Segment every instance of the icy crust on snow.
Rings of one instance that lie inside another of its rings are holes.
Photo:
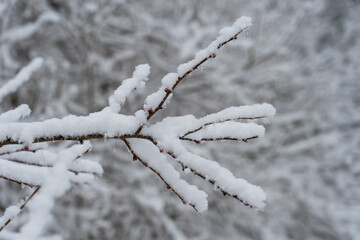
[[[203,139],[213,139],[226,138],[245,139],[250,138],[256,136],[260,138],[264,136],[265,132],[265,128],[263,126],[252,123],[225,122],[221,123],[217,123],[210,125],[206,126],[202,129],[194,133],[188,135],[187,137],[199,141]]]
[[[1,217],[0,218],[0,226],[4,226],[4,225],[7,221],[12,219],[16,217],[20,212],[20,207],[16,206],[12,206],[8,207],[5,211],[4,215]]]
[[[87,116],[78,116],[70,115],[60,119],[55,118],[40,122],[24,123],[12,123],[0,124],[0,142],[9,139],[27,144],[31,144],[35,138],[41,137],[66,136],[72,137],[75,136],[80,136],[92,134],[102,134],[109,138],[120,135],[134,133],[139,126],[140,122],[135,116],[127,116],[115,113],[108,108],[106,108],[100,112],[94,113]]]
[[[2,101],[4,97],[11,93],[16,91],[19,87],[30,79],[33,73],[39,69],[43,64],[43,62],[44,62],[42,58],[35,58],[32,62],[25,67],[21,69],[19,73],[13,78],[7,81],[0,89],[0,102]]]
[[[123,81],[121,85],[115,90],[113,95],[109,97],[109,105],[112,111],[116,113],[120,112],[121,108],[121,105],[125,104],[126,99],[132,92],[134,90],[138,88],[144,88],[145,84],[145,83],[148,79],[148,75],[150,74],[150,66],[147,64],[143,64],[136,67],[132,77]]]
[[[196,187],[197,186],[190,185],[185,181],[180,178],[180,174],[175,170],[173,166],[168,163],[165,156],[159,152],[159,149],[150,142],[136,139],[132,139],[128,141],[134,151],[139,157],[141,159],[158,172],[165,181],[184,199],[187,203],[195,205],[195,208],[200,212],[207,210],[208,203],[207,200],[207,194]]]
[[[28,117],[30,115],[31,111],[28,105],[24,104],[23,104],[12,110],[10,110],[1,114],[0,115],[0,124],[2,123],[13,122],[17,121],[22,118]]]
[[[216,52],[218,48],[219,44],[220,44],[228,40],[232,37],[236,35],[238,33],[251,26],[252,24],[251,18],[243,16],[238,19],[234,23],[231,27],[226,27],[220,30],[217,39],[210,43],[208,47],[204,49],[197,52],[194,59],[186,63],[182,64],[177,68],[177,72],[179,76],[183,75],[187,72],[193,67],[199,63],[204,59],[210,56]]]

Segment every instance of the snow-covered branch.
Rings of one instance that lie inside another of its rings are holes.
[[[176,88],[179,83],[208,60],[216,57],[216,52],[225,45],[233,40],[237,39],[237,36],[252,25],[251,18],[247,17],[241,17],[230,27],[226,27],[219,31],[219,35],[216,40],[215,40],[208,45],[208,47],[196,53],[194,58],[188,62],[183,64],[179,65],[177,69],[177,73],[170,73],[163,77],[162,81],[161,79],[162,84],[158,90],[158,91],[148,96],[145,101],[144,108],[147,113],[147,121],[161,109],[165,107],[172,95],[172,91]],[[141,132],[142,126],[140,126],[136,132],[137,133]]]
[[[36,187],[32,194],[26,197],[24,201],[17,206],[11,206],[6,209],[4,214],[1,218],[0,216],[0,232],[19,214],[25,207],[28,202],[36,195],[40,188],[41,187]]]
[[[113,95],[109,97],[109,105],[112,110],[116,113],[119,113],[121,109],[121,105],[123,105],[124,104],[126,99],[131,93],[133,91],[137,88],[144,88],[145,84],[145,83],[148,79],[148,75],[150,74],[150,67],[147,63],[142,65],[138,65],[135,70],[132,78],[127,79],[122,82],[121,86],[120,86],[115,90]]]
[[[188,148],[186,142],[190,141],[200,143],[208,141],[231,140],[246,142],[251,139],[257,139],[264,136],[266,130],[263,126],[253,122],[259,120],[265,121],[275,116],[275,109],[269,104],[231,107],[198,119],[191,115],[165,118],[152,124],[149,121],[158,111],[166,106],[179,83],[206,62],[215,58],[218,51],[226,44],[236,39],[240,33],[252,25],[249,17],[241,17],[231,26],[221,30],[218,37],[206,48],[198,52],[192,60],[179,66],[176,73],[169,73],[162,78],[161,85],[157,91],[146,97],[143,108],[132,115],[120,114],[121,108],[130,94],[136,89],[144,87],[150,73],[150,66],[146,64],[137,66],[131,78],[124,80],[109,98],[109,106],[100,111],[84,116],[69,115],[60,119],[55,118],[37,122],[16,122],[21,118],[30,115],[30,109],[24,105],[0,115],[0,178],[33,187],[41,187],[39,201],[49,198],[51,203],[69,188],[69,183],[86,183],[103,173],[101,166],[94,162],[79,158],[91,148],[90,142],[84,140],[101,139],[118,139],[124,142],[134,161],[138,161],[155,173],[182,202],[191,206],[200,213],[208,209],[207,194],[181,178],[180,172],[168,160],[172,158],[179,163],[184,172],[191,172],[208,181],[226,196],[232,196],[247,206],[261,210],[265,205],[266,195],[260,187],[251,184],[241,178],[236,178],[231,171],[222,167],[216,162],[193,153]],[[22,83],[30,78],[32,72],[41,66],[42,60],[36,59],[29,66],[24,68],[9,84],[0,89],[3,95],[15,90]],[[53,141],[76,141],[82,143],[55,153],[49,149],[47,144]],[[50,211],[50,207],[43,211],[36,206],[31,219],[38,219],[35,215]],[[29,228],[35,226],[29,222],[22,230],[23,233],[29,232]],[[55,186],[60,186],[59,192],[50,190]],[[34,236],[41,234],[42,230],[38,229]]]
[[[31,111],[28,105],[24,104],[23,104],[12,110],[10,110],[1,114],[0,115],[0,123],[13,122],[17,121],[22,118],[28,117],[30,115]]]
[[[47,182],[53,171],[54,167],[58,166],[62,161],[66,162],[66,168],[62,174],[63,178],[65,176],[70,182],[80,184],[86,183],[94,179],[94,176],[100,176],[103,172],[102,167],[98,164],[94,162],[82,159],[79,158],[91,150],[91,145],[88,141],[80,145],[75,145],[67,149],[61,151],[57,153],[53,153],[47,150],[29,151],[29,149],[22,151],[14,151],[10,153],[1,154],[0,165],[0,178],[13,182],[31,187],[35,187],[35,191],[22,203],[18,206],[13,206],[8,208],[4,215],[0,220],[0,232],[9,224],[14,217],[20,213],[20,212],[30,200],[39,190],[43,184]],[[67,179],[60,179],[57,181],[64,181]],[[56,190],[56,185],[51,186]]]

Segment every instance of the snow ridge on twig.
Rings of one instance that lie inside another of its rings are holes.
[[[148,79],[148,75],[150,74],[150,67],[148,64],[138,65],[133,73],[133,74],[132,78],[127,79],[123,81],[121,85],[115,90],[113,95],[109,97],[109,105],[113,112],[118,113],[119,113],[121,109],[121,104],[122,106],[125,102],[126,98],[131,94],[131,92],[137,88],[144,88],[145,84],[145,83]]]

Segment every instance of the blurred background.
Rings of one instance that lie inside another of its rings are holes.
[[[157,120],[167,116],[190,114],[200,117],[232,105],[242,105],[266,102],[273,104],[277,110],[277,115],[266,128],[267,132],[265,138],[249,143],[216,142],[200,146],[189,145],[193,151],[216,161],[233,171],[235,175],[262,187],[268,195],[267,206],[263,212],[255,212],[234,199],[224,197],[207,183],[191,176],[184,176],[209,193],[209,210],[201,215],[181,203],[153,173],[133,161],[122,144],[117,141],[95,141],[91,157],[103,165],[105,174],[91,186],[76,186],[57,202],[54,212],[55,222],[49,230],[71,240],[92,239],[102,240],[113,239],[196,239],[201,240],[224,239],[328,239],[360,239],[360,2],[356,0],[310,0],[298,1],[276,0],[255,1],[237,0],[217,1],[195,0],[93,0],[75,0],[71,1],[53,0],[0,0],[0,84],[3,84],[34,58],[39,56],[45,58],[45,66],[17,92],[4,99],[0,110],[5,111],[26,102],[32,109],[31,121],[64,116],[69,114],[84,115],[107,107],[107,99],[122,81],[131,76],[136,64],[150,63],[152,72],[145,91],[132,95],[123,109],[123,113],[130,114],[141,108],[146,95],[157,89],[161,79],[166,73],[175,71],[177,66],[186,61],[216,38],[218,30],[233,23],[240,16],[251,16],[254,25],[234,42],[226,46],[213,61],[189,77],[180,85],[167,109],[158,114]],[[25,196],[28,190],[0,179],[0,213]],[[17,230],[28,217],[26,211],[8,227]]]

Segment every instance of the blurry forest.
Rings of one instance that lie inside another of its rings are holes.
[[[156,89],[165,74],[175,70],[179,64],[188,60],[217,36],[217,31],[242,15],[252,17],[254,25],[236,41],[226,46],[216,59],[192,75],[176,90],[171,103],[158,117],[192,114],[199,117],[233,105],[242,105],[266,102],[273,104],[278,111],[263,139],[242,144],[227,142],[197,146],[190,144],[195,152],[216,160],[239,176],[261,187],[266,191],[268,198],[265,210],[257,213],[231,198],[223,198],[219,192],[209,191],[209,210],[201,215],[188,206],[184,206],[175,195],[168,191],[156,176],[138,163],[134,163],[124,146],[119,141],[93,142],[94,148],[90,156],[102,164],[105,171],[103,177],[90,186],[76,186],[57,202],[54,213],[56,223],[49,230],[68,239],[135,239],[268,239],[360,239],[360,79],[360,2],[356,0],[317,0],[295,1],[270,0],[262,1],[229,0],[225,1],[185,0],[98,0],[74,0],[70,1],[52,0],[0,0],[0,86],[34,58],[39,56],[45,59],[45,65],[20,90],[4,99],[0,110],[5,111],[27,102],[33,111],[30,120],[39,120],[71,114],[84,115],[107,106],[107,99],[123,80],[130,77],[136,64],[150,63],[152,70],[145,95]],[[0,179],[0,213],[26,195],[28,190]],[[141,93],[132,95],[124,109],[124,113],[140,109],[144,99]],[[18,229],[27,217],[26,209],[8,228]],[[192,182],[198,182],[203,189],[211,190],[212,186],[192,176],[187,176]]]

